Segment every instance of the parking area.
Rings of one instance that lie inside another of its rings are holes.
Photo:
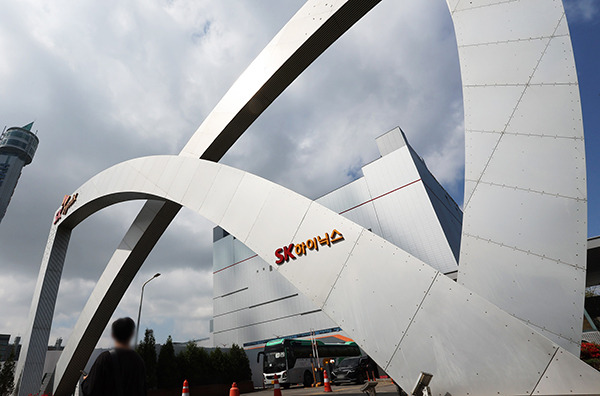
[[[289,389],[282,389],[283,396],[303,396],[326,395],[323,387],[309,388],[299,387],[292,387]],[[360,391],[361,385],[339,385],[339,386],[332,386],[333,394],[342,395],[362,396],[366,395]],[[381,379],[383,380],[378,380],[378,384],[376,388],[376,391],[378,395],[398,396],[395,385],[389,380]],[[268,388],[254,393],[254,395],[267,396],[273,396],[273,388]]]

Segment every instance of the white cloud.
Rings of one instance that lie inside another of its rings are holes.
[[[0,305],[0,332],[22,333],[52,215],[65,193],[70,193],[91,176],[115,163],[147,154],[176,154],[241,72],[304,2],[300,0],[211,1],[207,0],[70,1],[28,0],[2,4],[0,27],[0,121],[12,125],[23,125],[35,118],[41,142],[35,161],[25,169],[0,231],[0,300],[12,303]],[[376,157],[375,137],[399,124],[441,182],[461,201],[464,146],[459,68],[451,21],[443,0],[424,0],[412,2],[382,2],[301,75],[250,128],[222,161],[255,173],[314,198],[350,180],[360,166]],[[211,262],[212,224],[184,209],[157,245],[120,304],[115,316],[136,316],[140,285],[157,271],[164,274],[147,287],[142,327],[153,327],[160,342],[170,334],[178,341],[206,336],[212,309]],[[141,204],[129,203],[110,208],[92,217],[74,231],[56,309],[51,342],[59,335],[67,339],[80,311],[106,263]],[[100,345],[109,343],[106,331]]]
[[[565,9],[568,19],[569,23],[589,22],[594,21],[597,14],[598,14],[600,7],[600,2],[597,0],[565,0],[564,3]]]

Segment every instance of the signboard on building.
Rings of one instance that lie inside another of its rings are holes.
[[[275,251],[275,255],[277,259],[274,263],[281,265],[291,259],[296,259],[296,255],[299,256],[307,255],[309,251],[318,251],[320,246],[326,246],[330,247],[336,243],[344,240],[343,235],[338,230],[334,229],[330,234],[325,232],[325,237],[316,236],[307,240],[308,241],[295,244],[293,243],[287,246],[283,246]]]

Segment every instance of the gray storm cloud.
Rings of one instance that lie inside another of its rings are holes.
[[[0,332],[22,334],[53,211],[63,198],[94,174],[120,161],[146,155],[176,154],[241,72],[304,2],[296,0],[214,1],[114,1],[2,2],[0,17],[0,123],[21,126],[35,119],[41,142],[34,162],[24,170],[19,186],[0,229]],[[353,179],[361,165],[376,158],[375,137],[399,124],[444,186],[461,202],[464,149],[462,101],[457,51],[449,15],[443,0],[387,1],[383,2],[339,40],[282,94],[225,156],[223,162],[263,176],[313,199]],[[212,314],[211,224],[184,209],[151,255],[114,315],[136,316],[140,284],[157,271],[164,275],[147,288],[142,326],[154,328],[160,342],[170,334],[177,340],[200,338],[208,333],[208,320]],[[127,203],[105,210],[77,228],[72,239],[54,319],[52,337],[67,337],[107,261],[141,204]],[[109,343],[104,336],[101,345]]]

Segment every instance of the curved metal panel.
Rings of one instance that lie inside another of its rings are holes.
[[[233,144],[271,103],[282,92],[319,56],[354,24],[382,0],[333,0],[325,2],[316,0],[309,0],[305,4],[281,30],[242,74],[201,125],[183,149],[181,155],[209,159],[223,156]]]
[[[542,333],[573,354],[579,355],[585,283],[587,222],[587,201],[584,142],[576,70],[562,0],[521,0],[509,1],[459,1],[453,13],[462,72],[466,131],[465,197],[463,230],[458,281]]]
[[[337,229],[345,236],[342,241],[295,258],[275,268],[347,332],[403,387],[409,389],[419,371],[435,372],[436,380],[432,387],[435,393],[465,394],[470,393],[493,394],[532,393],[559,347],[523,323],[399,248],[321,205],[262,178],[220,164],[177,156],[132,160],[108,169],[78,189],[78,199],[58,227],[73,227],[95,211],[117,202],[142,196],[146,199],[172,199],[175,187],[169,176],[187,174],[187,185],[205,186],[207,197],[215,196],[214,201],[205,200],[199,207],[190,199],[182,198],[177,204],[188,207],[194,206],[199,214],[224,227],[265,260],[274,264],[274,250]],[[74,331],[75,338],[89,329],[91,320],[97,313],[99,299],[119,298],[124,291],[99,285],[90,298]],[[587,378],[583,391],[592,394],[600,387],[600,374],[591,377],[584,362],[570,363],[571,368]],[[78,378],[76,367],[66,367],[72,350],[67,347],[57,369],[57,377],[65,384]],[[249,229],[260,217],[262,230],[275,230],[282,224],[286,224],[287,233],[264,239],[249,238]],[[294,195],[297,205],[290,207],[289,217],[270,217],[268,204],[281,203]],[[494,354],[477,353],[484,345],[496,345]],[[112,268],[114,279],[118,278],[120,271],[131,272],[128,268]],[[162,174],[154,171],[154,162],[165,168]],[[560,394],[565,390],[556,384],[552,394]],[[66,394],[69,388],[57,388],[56,395]],[[257,197],[253,197],[257,191],[264,191]],[[133,185],[143,185],[139,191]],[[211,178],[215,174],[224,176]]]

